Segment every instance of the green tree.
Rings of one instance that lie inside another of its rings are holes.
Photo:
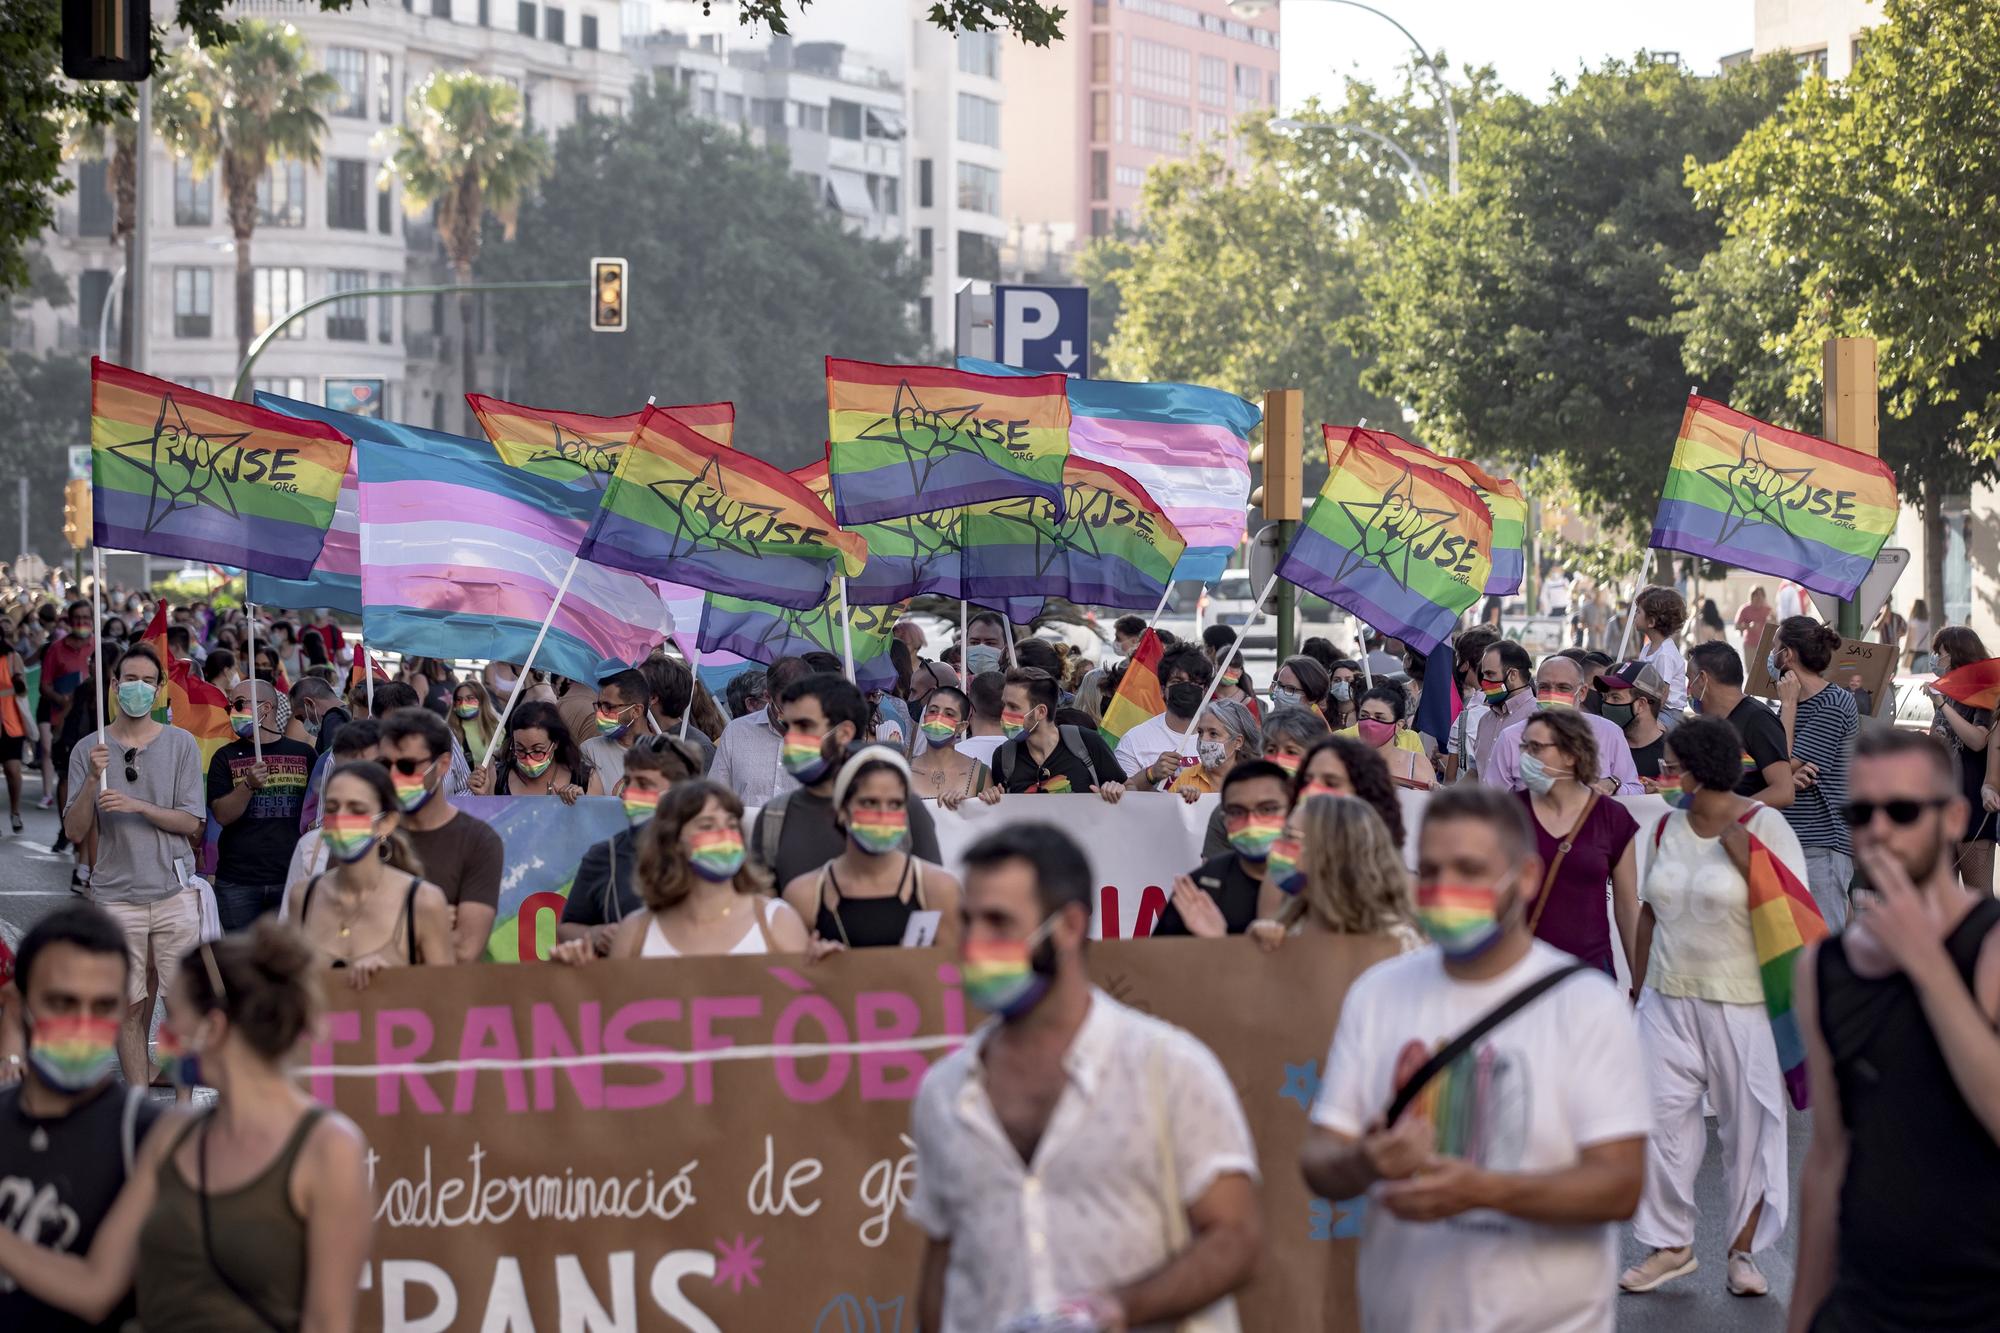
[[[911,317],[922,281],[900,245],[850,235],[778,154],[751,145],[738,130],[700,119],[674,94],[641,84],[625,119],[586,118],[561,133],[551,173],[538,196],[523,206],[515,239],[491,246],[482,273],[493,280],[580,276],[584,256],[621,255],[631,260],[627,332],[598,335],[587,330],[588,298],[581,290],[508,296],[491,306],[510,367],[507,395],[526,402],[608,413],[629,411],[654,394],[662,404],[730,399],[738,404],[737,440],[744,449],[790,468],[822,453],[827,427],[823,358],[827,353],[890,362],[916,359],[923,350]]]
[[[1497,458],[1516,468],[1558,455],[1574,492],[1611,529],[1640,530],[1654,512],[1688,387],[1679,338],[1666,324],[1674,309],[1669,277],[1697,262],[1722,239],[1715,219],[1698,208],[1683,179],[1686,157],[1721,155],[1778,106],[1797,75],[1783,59],[1760,62],[1715,78],[1695,78],[1676,62],[1642,56],[1556,83],[1546,103],[1499,97],[1464,124],[1460,195],[1403,212],[1364,278],[1362,312],[1345,327],[1356,351],[1375,362],[1364,383],[1411,406],[1427,436],[1455,453]],[[1710,383],[1709,390],[1727,398],[1729,384]]]
[[[252,237],[257,223],[257,185],[273,162],[282,159],[318,163],[320,140],[328,128],[320,109],[338,95],[339,85],[331,75],[312,66],[303,37],[291,25],[248,20],[237,26],[233,40],[217,45],[190,44],[172,53],[157,91],[156,122],[173,152],[191,159],[197,175],[220,172],[231,233],[234,237],[236,329],[240,361],[255,334],[254,322]]]
[[[1718,211],[1728,239],[1675,284],[1683,310],[1674,320],[1690,371],[1734,376],[1739,407],[1812,432],[1821,428],[1821,347],[1830,335],[1876,338],[1883,408],[1879,445],[1905,496],[1921,506],[1926,527],[1925,595],[1937,617],[1942,614],[1943,501],[1994,478],[2000,439],[2000,236],[1994,202],[2000,191],[2000,9],[1938,0],[1888,0],[1884,23],[1870,30],[1852,75],[1841,84],[1812,78],[1729,153],[1687,172],[1698,204]]]
[[[548,141],[524,126],[519,92],[503,81],[467,71],[435,71],[411,94],[405,122],[393,128],[394,151],[381,169],[381,181],[401,180],[406,211],[415,216],[435,206],[440,237],[458,283],[470,283],[480,253],[486,214],[491,211],[511,233],[520,205],[550,168]],[[475,391],[474,295],[459,294],[462,392]]]

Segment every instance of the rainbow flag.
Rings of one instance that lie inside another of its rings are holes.
[[[840,529],[814,493],[771,464],[706,438],[665,411],[649,407],[622,454],[579,552],[586,560],[735,597],[749,597],[805,611],[824,604],[833,575],[859,573],[868,555],[864,539]]]
[[[1283,577],[1354,614],[1374,628],[1427,654],[1452,633],[1461,614],[1480,599],[1491,577],[1492,518],[1484,503],[1471,489],[1441,471],[1396,456],[1365,438],[1352,438],[1335,459],[1321,491],[1277,568]]]
[[[891,605],[925,593],[957,600],[963,596],[961,580],[962,519],[967,509],[954,508],[850,526],[846,530],[863,540],[868,556],[866,567],[848,579],[847,598],[854,606]],[[824,457],[789,473],[831,509],[832,495],[828,461]]]
[[[586,481],[597,491],[604,490],[625,447],[640,424],[644,409],[612,417],[525,406],[470,392],[466,397],[483,431],[503,460],[511,465],[556,480],[579,485]],[[732,402],[660,408],[691,429],[725,448],[732,444],[735,413]]]
[[[167,603],[160,600],[143,639],[168,667],[154,706],[153,719],[179,727],[197,739],[204,779],[214,754],[237,738],[230,725],[228,698],[193,669],[192,664],[172,657],[167,641]]]
[[[1759,970],[1777,1053],[1788,1092],[1795,1109],[1807,1109],[1808,1099],[1804,1041],[1792,1005],[1794,971],[1804,947],[1826,937],[1828,930],[1806,884],[1761,839],[1749,834],[1750,868],[1748,879],[1748,905]],[[1757,806],[1739,820],[1746,827]]]
[[[1004,500],[970,508],[964,526],[964,596],[996,606],[1017,599],[1059,596],[1078,604],[1148,610],[1159,604],[1187,545],[1175,525],[1137,482],[1114,467],[1072,455],[1065,468],[1065,500],[1059,515],[1050,503],[1037,499]]]
[[[1894,472],[1878,458],[1809,435],[1780,428],[1696,394],[1690,394],[1649,545],[1681,551],[1798,582],[1811,589],[1844,599],[1853,597],[1898,521],[1899,505]]]
[[[1153,629],[1149,627],[1134,650],[1113,697],[1104,709],[1099,730],[1106,744],[1114,750],[1123,736],[1134,727],[1164,712],[1165,704],[1158,668],[1164,651]]]
[[[1129,382],[1076,378],[1065,382],[1069,405],[1071,455],[1120,469],[1148,492],[1188,543],[1174,570],[1174,579],[1211,581],[1220,577],[1243,537],[1250,489],[1249,436],[1262,419],[1258,405],[1218,389],[1171,382]],[[960,357],[958,369],[986,375],[1025,375],[1031,373],[977,358]]]
[[[335,430],[186,388],[93,358],[91,365],[93,528],[97,546],[220,564],[297,580],[309,576],[326,540],[352,446]]]
[[[1442,455],[1395,434],[1366,428],[1321,426],[1329,459],[1337,457],[1347,442],[1359,434],[1396,456],[1440,471],[1470,488],[1485,502],[1492,517],[1493,570],[1484,593],[1503,596],[1515,594],[1522,584],[1525,567],[1525,534],[1529,504],[1518,484],[1509,479],[1495,478],[1470,461]]]
[[[351,449],[326,541],[307,578],[298,580],[277,578],[253,572],[247,575],[248,600],[258,605],[303,610],[325,608],[359,616],[361,612],[358,496],[358,481],[353,453]],[[254,396],[256,406],[298,417],[294,401],[259,391]]]
[[[764,602],[712,594],[705,600],[699,643],[701,653],[725,652],[766,666],[781,656],[823,651],[843,656],[843,632],[840,601],[837,589],[823,604],[805,611]],[[901,613],[898,608],[886,606],[855,606],[851,628],[856,684],[863,690],[893,690],[898,680],[890,656],[891,632]]]
[[[1992,710],[2000,706],[2000,658],[1990,658],[1955,668],[1934,682],[1934,687],[1948,698],[1969,708]]]
[[[849,526],[993,500],[1035,495],[1061,506],[1064,462],[1070,451],[1068,401],[1064,375],[990,376],[924,365],[881,365],[827,358],[830,473],[839,523]]]

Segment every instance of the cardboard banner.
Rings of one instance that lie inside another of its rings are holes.
[[[609,961],[581,969],[391,969],[358,994],[339,987],[303,1081],[366,1134],[376,1210],[372,1255],[363,1275],[359,1326],[408,1333],[469,1329],[652,1329],[710,1333],[911,1333],[923,1235],[902,1216],[920,1166],[908,1137],[910,1105],[924,1071],[979,1020],[963,999],[953,958],[937,950],[858,950],[808,966],[798,956]],[[1335,1204],[1309,1197],[1296,1164],[1341,1001],[1355,976],[1395,949],[1385,938],[1318,937],[1295,939],[1270,956],[1245,939],[1102,943],[1089,951],[1093,980],[1124,1003],[1189,1029],[1219,1056],[1242,1101],[1261,1164],[1265,1245],[1255,1280],[1238,1298],[1244,1329],[1353,1330],[1355,1246],[1363,1201]],[[1089,1112],[1106,1138],[1151,1133],[1152,1107],[1099,1105]]]
[[[1879,716],[1893,701],[1892,681],[1901,655],[1897,647],[1867,640],[1843,639],[1823,676],[1832,685],[1855,691],[1858,714],[1864,718]],[[1767,622],[1759,639],[1745,645],[1746,694],[1776,701],[1777,691],[1768,667],[1768,652],[1776,644],[1776,624]]]
[[[1105,939],[1147,937],[1170,898],[1174,877],[1192,872],[1199,864],[1207,823],[1220,798],[1215,794],[1202,795],[1191,805],[1172,793],[1133,793],[1110,805],[1095,795],[1009,795],[993,806],[969,800],[952,812],[930,803],[944,864],[955,874],[962,874],[962,850],[985,834],[1005,825],[1027,821],[1051,823],[1074,836],[1090,859],[1099,897],[1092,932]]]

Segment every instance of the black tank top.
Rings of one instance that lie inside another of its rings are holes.
[[[1815,1333],[1858,1333],[1862,1330],[1990,1330],[2000,1323],[1994,1280],[2000,1275],[2000,1149],[1959,1090],[1907,975],[1868,980],[1855,974],[1838,935],[1820,948],[1816,968],[1820,1023],[1831,1053],[1850,1150],[1840,1198],[1836,1280],[1811,1327]],[[1946,940],[1947,951],[1969,991],[1982,942],[2000,920],[2000,899],[1981,900]]]
[[[901,946],[912,912],[923,909],[920,863],[912,856],[906,856],[905,874],[896,894],[888,897],[855,898],[842,895],[830,863],[823,869],[819,886],[815,930],[821,939],[839,942],[850,948]]]

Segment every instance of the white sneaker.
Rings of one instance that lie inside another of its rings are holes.
[[[1625,1271],[1619,1279],[1619,1286],[1628,1293],[1650,1292],[1670,1281],[1694,1272],[1698,1266],[1692,1247],[1656,1250],[1644,1260]]]
[[[1750,1253],[1745,1251],[1730,1251],[1727,1262],[1727,1288],[1731,1295],[1746,1297],[1765,1296],[1769,1291],[1768,1280],[1757,1267]]]

